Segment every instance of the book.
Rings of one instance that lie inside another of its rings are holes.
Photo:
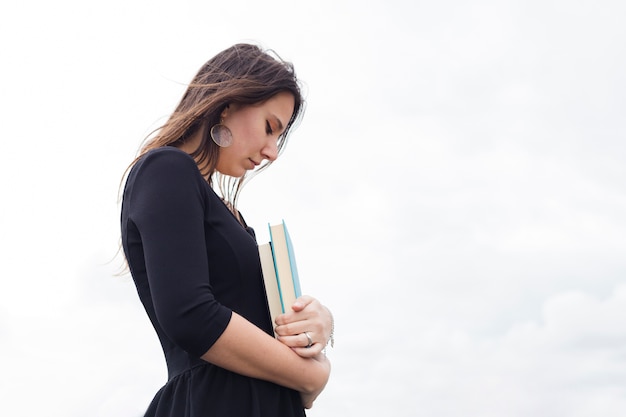
[[[283,220],[281,224],[273,225],[268,225],[270,234],[270,242],[259,245],[259,253],[272,326],[274,326],[276,317],[281,314],[289,311],[296,299],[301,296],[301,289],[293,245],[285,223]]]
[[[269,242],[258,246],[265,289],[268,304],[270,319],[273,328],[275,325],[276,317],[282,313],[282,306],[274,264],[271,245]]]

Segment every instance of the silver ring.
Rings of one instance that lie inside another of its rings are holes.
[[[313,340],[312,339],[308,333],[309,332],[304,332],[304,335],[307,337],[308,341],[308,346],[307,344],[306,348],[310,348],[313,344]]]

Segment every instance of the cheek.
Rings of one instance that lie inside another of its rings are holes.
[[[247,125],[243,123],[239,123],[235,125],[231,128],[232,135],[235,141],[234,145],[241,145],[246,142],[250,138],[251,132]]]

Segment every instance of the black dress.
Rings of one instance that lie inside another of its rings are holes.
[[[170,147],[151,150],[135,164],[129,173],[124,192],[121,217],[122,245],[140,298],[161,342],[168,368],[168,381],[155,396],[146,413],[145,417],[305,416],[299,393],[273,383],[240,375],[199,359],[225,331],[233,310],[271,335],[272,331],[263,284],[257,245],[252,233],[244,228],[202,177],[193,159],[183,151]]]

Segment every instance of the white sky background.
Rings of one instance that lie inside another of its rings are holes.
[[[264,241],[266,223],[286,219],[295,242],[304,289],[331,307],[337,318],[337,345],[330,353],[334,368],[331,381],[309,416],[542,416],[622,416],[626,414],[626,77],[626,5],[619,1],[441,1],[314,1],[236,2],[111,1],[97,5],[76,1],[39,1],[0,5],[0,124],[3,140],[0,169],[4,202],[0,218],[3,268],[0,291],[0,416],[102,416],[139,417],[167,376],[160,348],[129,279],[112,276],[120,262],[107,263],[116,253],[119,234],[118,182],[144,136],[172,111],[188,82],[207,58],[238,41],[253,41],[273,49],[292,63],[306,85],[307,113],[280,160],[246,187],[239,207]]]

